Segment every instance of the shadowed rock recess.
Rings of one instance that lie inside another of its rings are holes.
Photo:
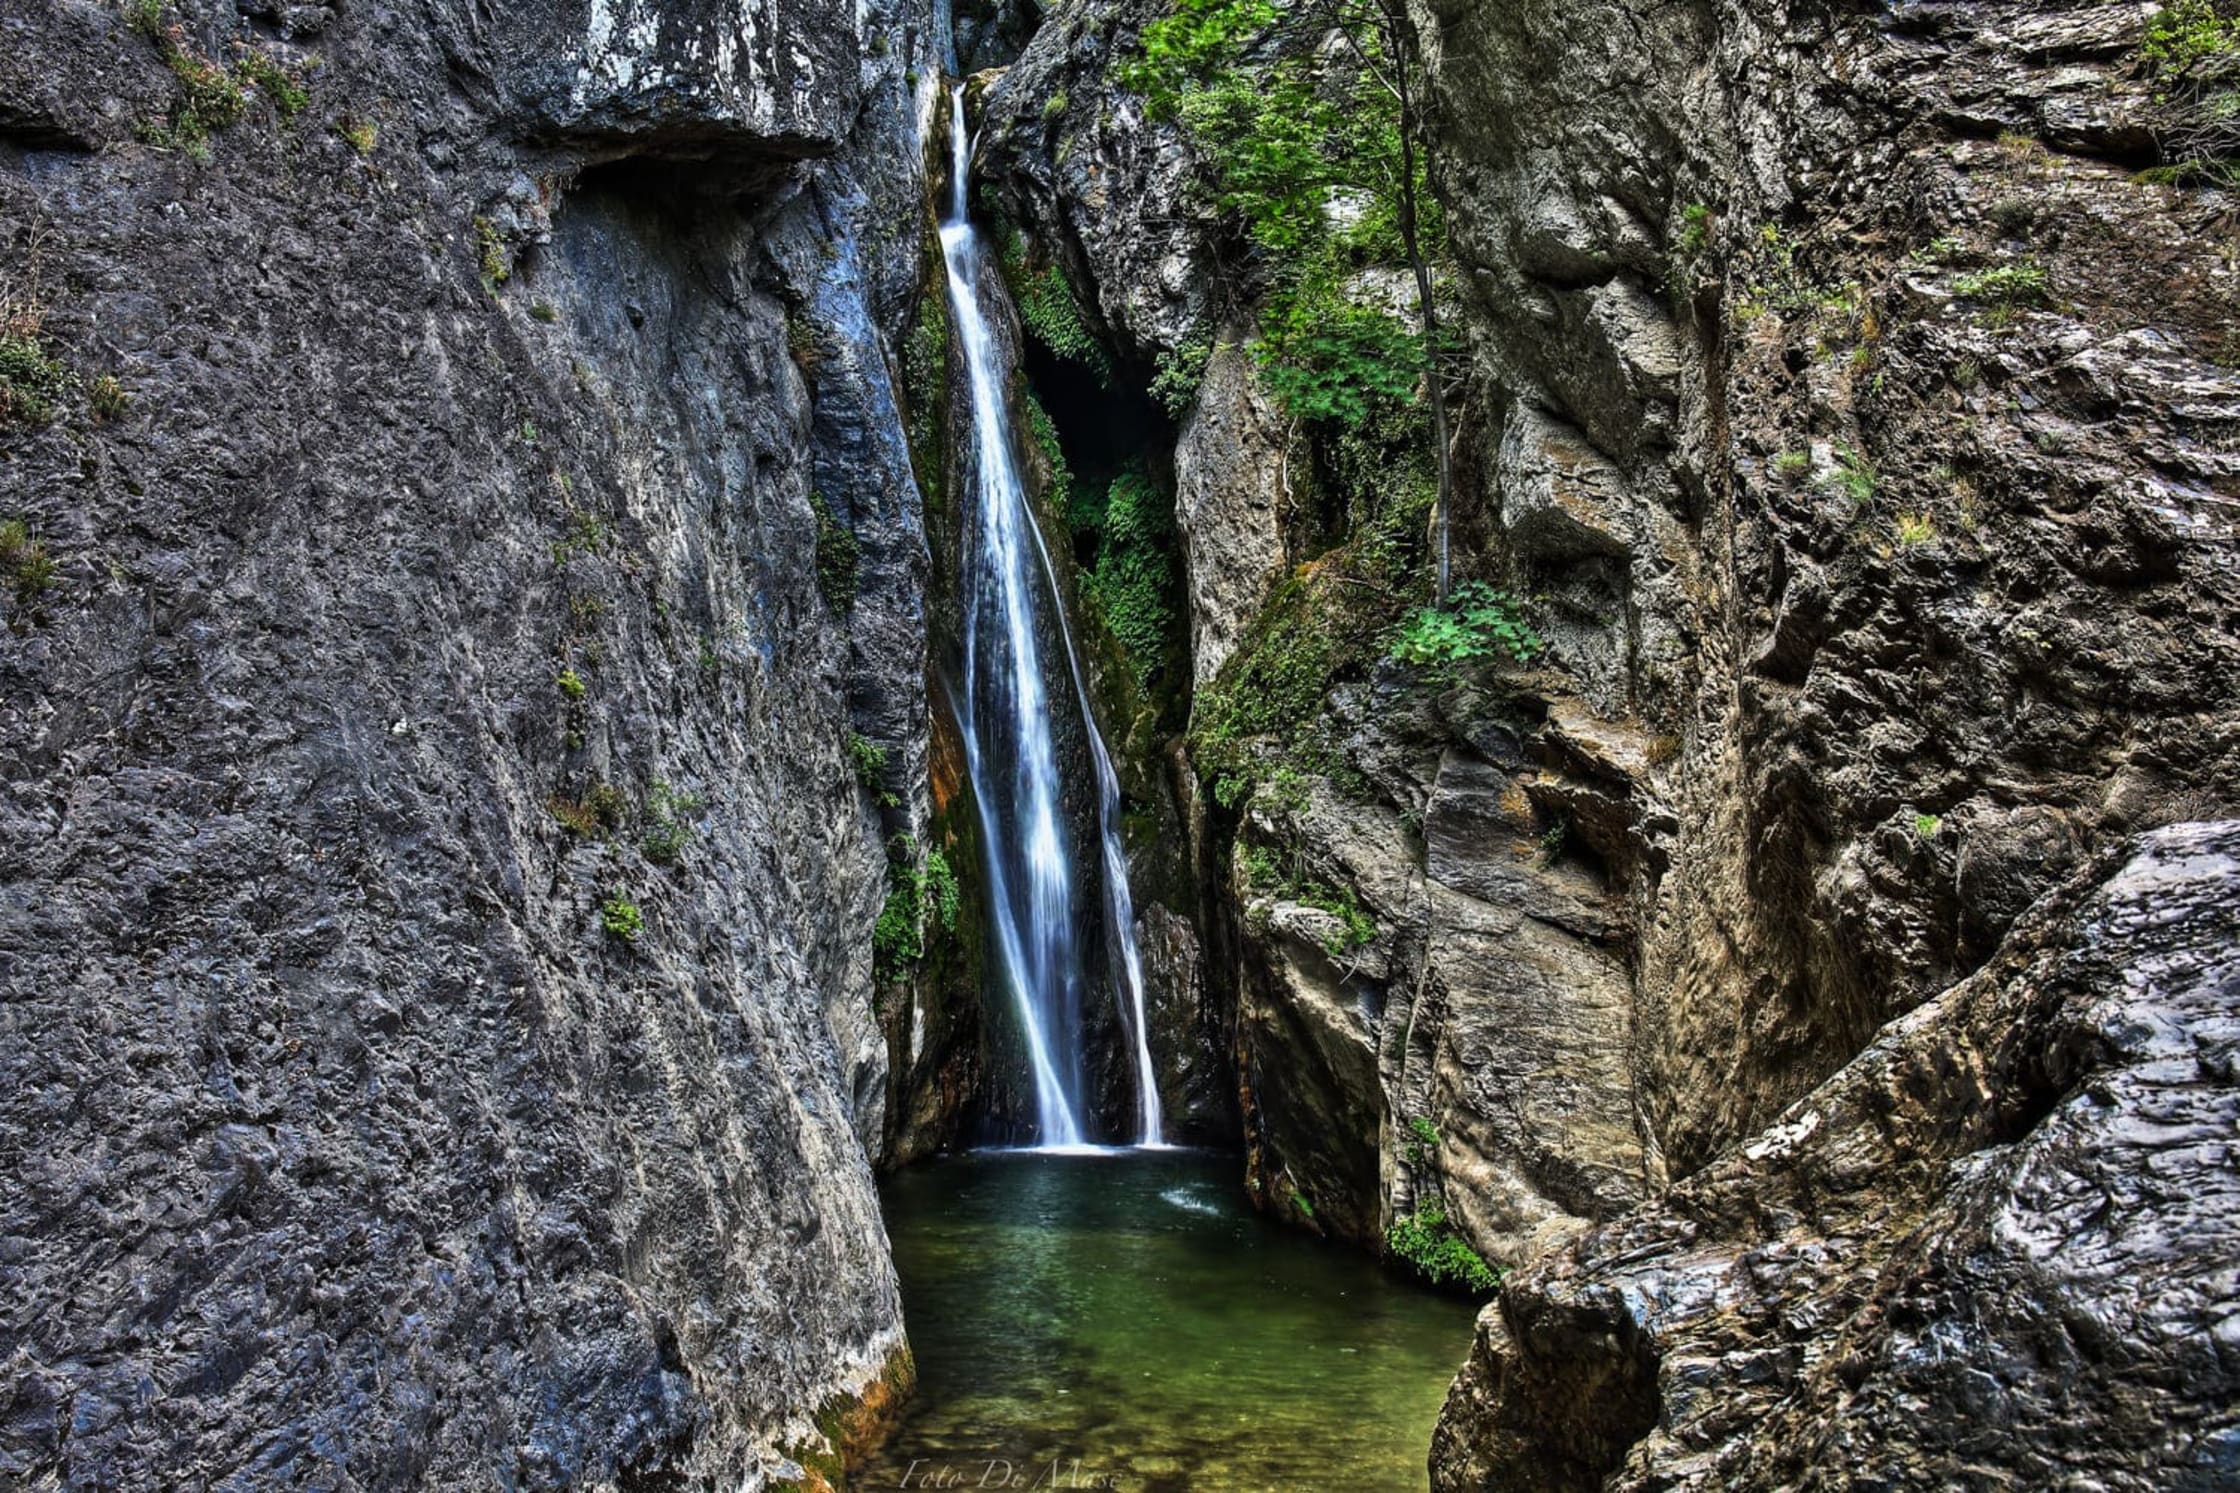
[[[5,0],[0,48],[0,1489],[831,1489],[913,1377],[874,1171],[1033,1123],[1023,1047],[983,943],[979,832],[953,704],[967,423],[933,227],[951,129],[945,73],[966,73],[978,226],[1034,513],[1113,765],[1171,1136],[1238,1143],[1252,1201],[1288,1224],[1419,1267],[1428,1239],[1486,1305],[1428,1456],[1436,1490],[2216,1489],[2240,1470],[2240,305],[2233,162],[2172,172],[2174,81],[2149,50],[2155,3],[1406,0],[1393,44],[1426,152],[1428,282],[1449,334],[1454,572],[1540,643],[1427,662],[1394,647],[1430,604],[1432,450],[1420,360],[1352,412],[1300,374],[1354,326],[1413,327],[1422,299],[1360,183],[1320,180],[1287,204],[1312,231],[1259,232],[1239,202],[1328,140],[1224,160],[1274,75],[1352,119],[1369,63],[1299,0],[1151,100],[1143,39],[1166,0]],[[1092,990],[1086,1111],[1103,1133],[1135,1103],[1119,1008]],[[1085,729],[1058,723],[1074,840],[1093,845]],[[2188,0],[2217,53],[2229,102],[2240,33],[2230,0]]]

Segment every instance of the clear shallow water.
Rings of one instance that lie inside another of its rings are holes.
[[[1173,1151],[1061,1157],[1022,1152],[981,1153],[904,1172],[888,1183],[885,1202],[921,1384],[894,1437],[851,1486],[876,1493],[903,1488],[1105,1488],[1137,1493],[1402,1493],[1425,1488],[1428,1443],[1446,1388],[1468,1349],[1473,1314],[1468,1304],[1416,1290],[1358,1254],[1275,1227],[1253,1214],[1240,1192],[1236,1157]]]

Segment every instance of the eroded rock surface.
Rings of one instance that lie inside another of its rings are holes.
[[[714,4],[171,6],[168,40],[137,33],[108,5],[9,7],[0,57],[0,275],[76,382],[51,421],[0,428],[0,517],[22,520],[56,563],[51,584],[8,588],[0,695],[0,1482],[12,1487],[756,1486],[823,1442],[818,1412],[898,1383],[902,1325],[865,1148],[881,1136],[886,1053],[871,1009],[869,932],[887,890],[883,834],[844,751],[857,731],[924,761],[923,540],[879,344],[916,288],[920,110],[930,106],[930,16],[917,5]],[[165,52],[229,63],[246,47],[299,74],[309,97],[286,116],[272,86],[197,142]],[[860,544],[858,570],[819,590],[819,509]]]
[[[2043,1488],[2074,1482],[2127,1490],[2225,1487],[2240,1470],[2240,1380],[2229,1342],[2240,1303],[2240,1186],[2231,1163],[2240,1115],[2240,822],[2158,830],[2104,882],[2057,897],[2026,919],[1985,969],[1907,1016],[1766,1131],[1643,1209],[1511,1277],[1485,1316],[1433,1448],[1439,1489]]]

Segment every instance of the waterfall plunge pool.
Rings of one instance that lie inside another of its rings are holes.
[[[1469,1348],[1473,1308],[1394,1278],[1361,1253],[1280,1227],[1256,1215],[1242,1195],[1235,1156],[1175,1150],[1066,1155],[985,1151],[904,1171],[887,1181],[885,1203],[920,1385],[889,1442],[850,1484],[862,1493],[925,1488],[1102,1488],[1134,1493],[1248,1493],[1323,1489],[1386,1493],[1425,1489],[1429,1438],[1448,1384]]]

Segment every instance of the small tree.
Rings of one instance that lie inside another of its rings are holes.
[[[1277,259],[1288,273],[1265,326],[1279,359],[1270,382],[1288,407],[1305,418],[1359,423],[1370,395],[1387,394],[1421,376],[1428,393],[1437,481],[1434,527],[1438,601],[1445,604],[1451,583],[1449,524],[1454,483],[1446,386],[1439,362],[1444,337],[1434,296],[1432,261],[1443,232],[1427,181],[1416,40],[1401,0],[1212,0],[1175,0],[1168,14],[1144,27],[1141,57],[1120,70],[1120,81],[1144,95],[1154,116],[1179,119],[1207,159],[1215,207],[1242,220],[1256,247]],[[1324,239],[1322,209],[1332,188],[1364,193],[1375,225],[1388,222],[1415,280],[1418,308],[1412,357],[1402,359],[1374,309],[1344,306],[1331,291],[1332,270],[1315,252]],[[1354,85],[1339,98],[1318,63],[1334,47],[1352,64]],[[1260,42],[1274,42],[1277,61],[1247,61]]]

